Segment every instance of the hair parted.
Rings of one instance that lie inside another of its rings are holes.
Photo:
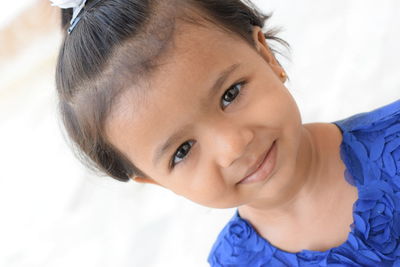
[[[196,15],[241,38],[253,46],[252,26],[258,26],[262,28],[271,15],[265,15],[258,10],[251,1],[231,0],[102,0],[92,7],[87,0],[88,7],[83,13],[79,21],[69,36],[66,32],[73,14],[71,9],[61,9],[62,29],[66,31],[58,56],[56,70],[56,85],[59,101],[59,114],[77,157],[88,167],[126,183],[133,175],[148,177],[145,173],[128,160],[126,156],[108,141],[105,132],[105,122],[118,96],[130,85],[145,80],[152,71],[157,68],[156,60],[168,50],[173,33],[176,20],[181,19],[189,23],[200,23]],[[285,41],[276,36],[277,30],[271,29],[264,33],[267,40],[273,40],[289,48]]]

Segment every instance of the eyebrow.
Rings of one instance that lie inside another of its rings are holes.
[[[153,164],[156,165],[159,163],[160,159],[164,156],[165,152],[169,150],[170,147],[180,139],[184,132],[184,129],[188,126],[186,125],[181,129],[176,131],[164,142],[159,146],[156,149],[155,155],[153,159]],[[239,63],[234,63],[236,64],[231,65],[220,73],[217,79],[209,90],[207,95],[205,99],[211,99],[217,94],[219,90],[217,89],[221,88],[227,79],[240,65]]]

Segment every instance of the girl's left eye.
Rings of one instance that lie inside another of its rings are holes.
[[[232,85],[229,89],[225,91],[221,98],[221,105],[222,109],[224,109],[233,102],[238,101],[238,97],[242,95],[243,95],[243,88],[242,88],[246,83],[247,82],[243,81]],[[186,141],[180,146],[179,147],[173,155],[170,162],[170,168],[173,169],[178,163],[183,162],[185,161],[190,153],[192,147],[194,143],[194,141]]]
[[[230,104],[237,100],[237,97],[244,93],[243,92],[242,88],[245,84],[244,80],[243,82],[240,82],[233,85],[227,90],[224,93],[221,98],[221,107],[224,109]]]

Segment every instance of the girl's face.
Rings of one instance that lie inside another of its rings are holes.
[[[139,98],[135,92],[146,90],[138,86],[125,92],[114,109],[106,124],[106,131],[110,141],[119,149],[139,168],[149,175],[151,179],[137,177],[136,181],[158,184],[201,205],[216,208],[230,208],[248,204],[267,197],[272,199],[282,194],[282,188],[290,186],[290,178],[294,172],[302,125],[297,105],[285,86],[280,75],[283,70],[279,65],[266,44],[264,36],[259,27],[253,27],[253,37],[256,44],[254,48],[244,41],[213,26],[203,27],[186,24],[180,24],[181,33],[176,35],[173,51],[164,58],[158,71],[153,74],[149,82],[150,88]],[[271,177],[265,181],[247,184],[237,184],[275,140],[277,147],[277,160]]]

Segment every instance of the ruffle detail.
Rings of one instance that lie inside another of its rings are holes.
[[[241,218],[237,210],[232,218],[220,233],[209,254],[208,261],[211,266],[225,267],[242,266],[260,267],[273,266],[390,266],[400,267],[400,100],[372,111],[358,114],[343,120],[334,122],[342,132],[343,138],[340,148],[340,155],[346,166],[346,170],[344,174],[346,181],[358,188],[358,198],[353,207],[353,220],[347,240],[341,245],[325,251],[319,251],[305,250],[295,253],[286,252],[275,247],[257,233],[249,222]]]

